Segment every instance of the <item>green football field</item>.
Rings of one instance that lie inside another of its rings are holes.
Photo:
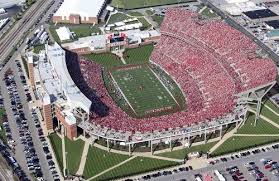
[[[152,71],[148,65],[138,65],[112,70],[111,73],[112,76],[117,85],[125,96],[126,100],[136,115],[142,117],[150,115],[165,113],[172,111],[178,106],[176,102],[169,91],[164,86]]]

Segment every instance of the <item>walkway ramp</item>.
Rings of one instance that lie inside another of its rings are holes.
[[[78,171],[77,171],[76,175],[82,175],[85,167],[86,161],[87,156],[89,148],[90,145],[88,141],[86,141],[84,147],[83,152],[81,158],[81,160]]]

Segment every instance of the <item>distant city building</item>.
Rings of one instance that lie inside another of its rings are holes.
[[[53,22],[56,23],[61,23],[82,24],[97,24],[100,16],[105,7],[106,3],[107,0],[93,0],[95,1],[89,0],[73,0],[69,1],[66,0],[57,11],[54,15],[53,18]]]

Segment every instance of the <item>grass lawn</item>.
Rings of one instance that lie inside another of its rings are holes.
[[[93,34],[101,34],[101,30],[97,27],[95,26],[83,25],[80,25],[76,26],[72,26],[70,27],[70,31],[75,33],[76,35],[75,39],[76,38],[78,38],[90,36]]]
[[[127,64],[139,64],[148,63],[149,61],[149,57],[150,57],[152,52],[154,48],[154,46],[152,45],[144,45],[146,46],[141,46],[137,48],[130,49],[126,49],[123,56]]]
[[[207,8],[204,9],[201,13],[202,15],[207,17],[210,18],[215,18],[219,16],[213,11],[207,7]]]
[[[59,45],[61,43],[60,39],[56,31],[57,27],[56,27],[52,25],[52,26],[49,27],[49,31],[51,35],[51,36],[55,42],[57,42]]]
[[[134,11],[131,11],[127,13],[130,15],[133,16],[144,16],[142,13]]]
[[[155,75],[147,65],[140,65],[137,67],[133,67],[129,69],[119,69],[111,71],[114,80],[115,80],[131,106],[138,117],[144,117],[147,115],[153,114],[153,110],[158,110],[156,112],[165,114],[166,110],[170,110],[175,109],[177,105],[175,101],[171,96],[167,90],[161,83]]]
[[[120,8],[129,9],[139,8],[143,7],[156,6],[160,5],[173,4],[187,2],[192,1],[190,0],[112,0],[112,6]]]
[[[193,146],[189,148],[185,148],[178,150],[174,150],[176,151],[161,153],[157,155],[159,156],[167,157],[171,158],[180,159],[184,159],[187,155],[189,153],[199,151],[205,153],[211,149],[209,148],[211,148],[218,142],[213,142],[204,144],[201,145]]]
[[[266,105],[276,112],[277,113],[279,114],[279,108],[275,105],[274,104],[272,101],[268,100],[266,100],[265,102],[264,100],[264,105]]]
[[[256,126],[254,126],[254,122],[255,116],[253,113],[250,113],[250,114],[244,125],[239,129],[237,133],[240,134],[279,134],[279,129],[275,127],[269,123],[261,119],[258,120]]]
[[[268,118],[279,125],[279,116],[274,113],[270,110],[264,106],[262,106],[261,112],[261,116],[262,115]],[[274,109],[273,110],[276,112]]]
[[[102,65],[103,67],[108,68],[115,67],[123,65],[122,60],[121,62],[120,58],[115,55],[111,53],[104,53],[100,54],[91,54],[85,55],[83,56],[90,60],[94,61]]]
[[[120,163],[129,158],[129,156],[127,155],[118,154],[105,151],[95,147],[91,146],[92,147],[89,147],[88,155],[87,155],[85,167],[83,175],[86,179],[96,175],[101,172],[111,167]]]
[[[149,23],[144,17],[141,17],[137,19],[142,23],[143,27],[140,29],[145,30],[149,30],[147,29],[151,28],[152,25],[150,24]]]
[[[60,169],[61,170],[63,170],[63,160],[62,145],[62,141],[60,137],[55,133],[50,135],[49,134],[49,138],[52,145],[52,147],[55,153],[55,156],[58,162]]]
[[[160,27],[162,23],[164,18],[163,16],[155,15],[153,15],[152,18],[152,20],[156,22]]]
[[[146,172],[164,168],[174,166],[178,164],[179,163],[175,162],[163,160],[156,159],[143,157],[137,157],[133,159],[118,167],[117,167],[110,171],[98,177],[96,180],[111,180],[122,177],[129,176]]]
[[[130,17],[125,14],[121,13],[117,13],[112,15],[111,15],[108,21],[108,24],[112,24],[118,22],[128,19],[132,18]]]
[[[264,137],[258,136],[260,137],[252,137],[246,136],[248,137],[242,136],[233,136],[227,140],[211,154],[215,156],[216,156],[238,151],[251,148],[252,147],[260,146],[261,145],[268,144],[274,142],[279,141],[279,137],[278,136]]]
[[[3,127],[3,120],[6,119],[5,116],[5,109],[4,108],[0,108],[0,139],[5,143],[7,143],[6,133]]]
[[[70,174],[74,175],[77,171],[79,167],[83,150],[84,146],[84,141],[79,139],[80,140],[73,141],[67,138],[65,138],[65,144],[67,155],[67,160]]]
[[[39,44],[41,45],[35,45],[33,51],[35,52],[33,53],[39,54],[40,51],[45,49],[45,45],[43,44]]]

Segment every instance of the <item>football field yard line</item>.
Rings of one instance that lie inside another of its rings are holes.
[[[164,84],[155,72],[148,66],[148,67],[155,76],[159,81],[161,84],[166,90],[169,94],[179,107],[180,107],[179,103],[177,101],[169,90]]]
[[[123,97],[127,103],[131,108],[135,114],[136,115],[138,115],[132,106],[123,92],[117,82],[114,78],[111,72],[109,72],[110,75],[113,80],[113,81],[117,86],[117,87],[121,93]]]

